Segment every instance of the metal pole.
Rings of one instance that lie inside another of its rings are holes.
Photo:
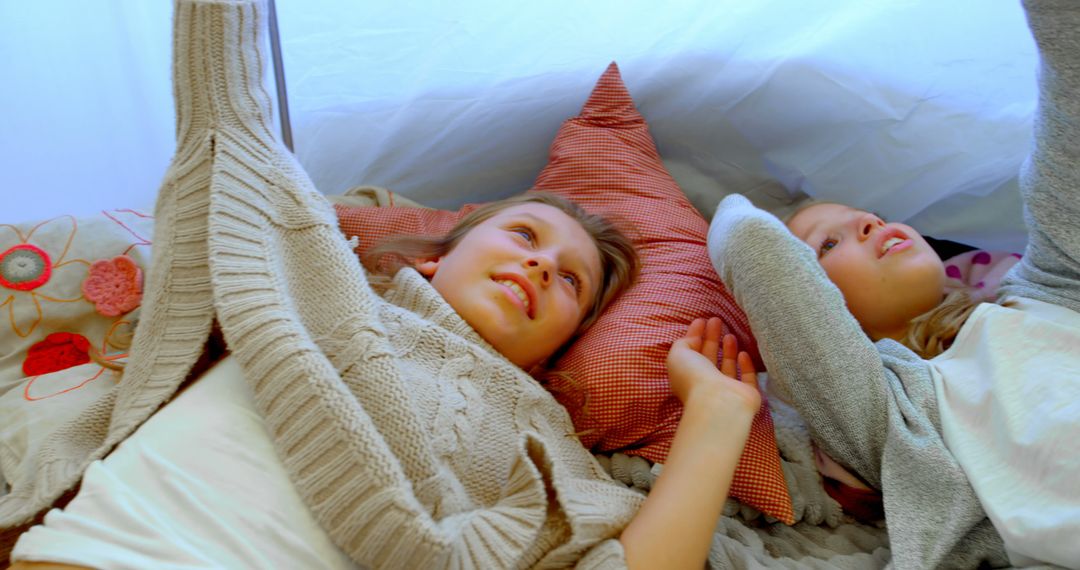
[[[272,60],[274,72],[274,77],[278,102],[280,126],[282,141],[290,151],[294,151],[288,107],[288,101],[286,89],[285,73],[281,53],[276,11],[274,0],[268,0],[269,16],[269,30]]]

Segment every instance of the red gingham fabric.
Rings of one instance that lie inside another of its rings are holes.
[[[638,282],[611,305],[588,332],[572,344],[554,368],[570,379],[556,376],[547,379],[558,399],[567,407],[585,445],[597,452],[622,452],[664,462],[682,412],[681,404],[668,387],[665,360],[671,343],[682,336],[693,318],[719,316],[762,370],[758,350],[746,318],[715,273],[706,250],[707,223],[664,168],[646,124],[625,87],[616,65],[612,63],[599,81],[579,116],[565,121],[551,147],[548,164],[539,175],[534,188],[569,197],[589,211],[603,214],[624,227],[637,247],[643,266]],[[730,495],[790,525],[795,517],[784,479],[767,404],[764,400],[735,473]],[[360,252],[386,235],[401,233],[443,234],[474,205],[455,212],[406,208],[362,208],[335,206],[341,228],[349,236],[360,236]]]

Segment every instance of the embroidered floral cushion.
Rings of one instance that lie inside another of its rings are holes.
[[[5,476],[9,484],[20,485],[19,478],[35,472],[27,463],[37,456],[35,451],[49,433],[109,391],[119,377],[108,368],[125,357],[142,296],[143,272],[149,263],[153,220],[148,214],[132,210],[112,210],[81,217],[63,215],[42,221],[19,224],[0,224],[0,343],[0,483]]]
[[[153,220],[148,214],[132,210],[111,210],[83,217],[64,215],[42,221],[19,224],[0,224],[0,321],[0,394],[30,378],[89,363],[93,353],[103,362],[124,357],[127,338],[133,330],[133,314],[141,302],[144,269],[149,260]],[[25,396],[38,399],[59,395],[71,386],[51,391],[44,380]],[[87,383],[102,376],[104,368],[96,364],[88,368]]]
[[[591,210],[625,222],[643,261],[640,281],[613,304],[587,333],[572,345],[554,368],[570,374],[546,379],[570,413],[585,445],[598,452],[620,451],[663,463],[683,408],[668,386],[665,364],[668,349],[695,317],[719,316],[760,365],[760,359],[745,316],[716,275],[705,251],[708,225],[665,169],[646,125],[624,85],[616,65],[612,64],[600,79],[580,115],[564,123],[550,149],[549,162],[538,177],[534,188],[567,196]],[[794,522],[791,500],[786,487],[767,403],[762,405],[730,490],[734,497],[784,522]],[[475,204],[454,212],[404,207],[379,208],[348,206],[335,204],[342,230],[350,237],[357,236],[359,252],[387,235],[401,233],[443,234]],[[383,194],[376,203],[393,206],[393,195]]]

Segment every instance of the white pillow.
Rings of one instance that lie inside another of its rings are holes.
[[[324,533],[303,503],[280,462],[238,364],[231,357],[223,360],[148,420],[104,460],[93,463],[86,472],[79,492],[66,508],[50,510],[42,524],[21,535],[12,553],[12,561],[49,561],[103,568],[304,568],[353,569],[358,567]]]

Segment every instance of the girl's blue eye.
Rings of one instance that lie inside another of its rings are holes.
[[[517,228],[513,228],[512,231],[517,234],[523,237],[527,242],[532,243],[534,240],[534,234],[530,229],[522,227]]]
[[[826,254],[838,244],[837,240],[830,238],[826,238],[820,245],[818,253],[820,257]]]
[[[580,295],[581,291],[580,281],[577,276],[571,273],[564,273],[563,277],[571,287],[573,287],[576,293]]]

